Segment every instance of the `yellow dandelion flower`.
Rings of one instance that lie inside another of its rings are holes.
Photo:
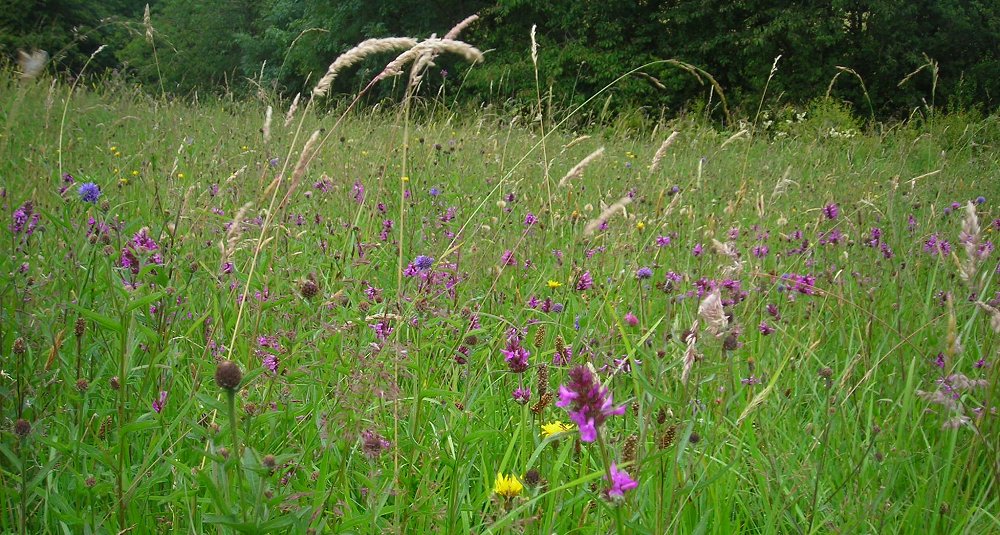
[[[573,430],[575,426],[571,424],[565,424],[558,420],[548,424],[541,425],[543,438],[546,438],[555,434]]]
[[[111,146],[109,150],[111,152],[115,152],[117,151],[117,147],[115,146]]]
[[[248,150],[248,146],[244,145],[240,147],[242,151],[246,151]]]
[[[506,498],[512,498],[518,496],[523,490],[523,486],[512,473],[510,476],[504,476],[502,473],[498,472],[494,488],[495,493]]]
[[[117,151],[114,154],[115,157],[120,157],[121,155],[121,153]]]
[[[133,175],[131,176],[137,176],[139,175],[139,171],[137,170],[132,170],[131,174]]]
[[[407,182],[411,179],[409,177],[404,175],[404,176],[401,177],[401,179],[403,182]]]
[[[626,151],[625,156],[626,154],[626,157],[631,159],[635,159],[637,156],[634,152],[630,151]]]
[[[645,228],[645,224],[643,221],[639,221],[636,225],[636,228],[641,231],[642,230]]]
[[[185,174],[183,173],[177,173],[177,177],[181,179],[185,178]]]
[[[562,286],[562,283],[554,280],[550,280],[547,282],[547,286],[551,289],[556,289]]]

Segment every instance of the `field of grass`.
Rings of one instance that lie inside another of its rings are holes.
[[[998,252],[991,250],[1000,230],[1000,127],[996,118],[940,116],[857,132],[835,107],[818,106],[786,120],[759,118],[725,132],[689,118],[651,128],[620,121],[575,133],[546,119],[544,141],[537,120],[498,108],[450,114],[443,108],[408,116],[400,106],[325,112],[300,109],[285,127],[286,101],[166,100],[118,85],[85,89],[44,80],[24,82],[0,75],[0,174],[4,279],[0,286],[0,533],[292,532],[299,533],[1000,533]],[[563,175],[601,146],[605,152],[561,187]],[[308,136],[321,128],[308,168],[299,164]],[[674,129],[679,133],[653,172],[653,156]],[[268,104],[275,108],[266,136],[262,128]]]

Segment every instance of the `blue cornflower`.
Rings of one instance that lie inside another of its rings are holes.
[[[99,186],[92,182],[88,182],[81,185],[78,192],[82,201],[93,204],[96,204],[101,194]]]

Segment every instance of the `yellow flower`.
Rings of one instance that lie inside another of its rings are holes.
[[[494,488],[495,493],[506,498],[512,498],[517,496],[523,491],[523,486],[513,474],[505,477],[502,473],[498,472]]]
[[[562,286],[562,283],[554,280],[550,280],[547,282],[547,286],[551,289],[556,289]]]
[[[139,171],[137,170],[132,170],[131,174],[133,175],[131,176],[137,176],[139,175]]]
[[[645,228],[645,224],[643,221],[639,221],[636,225],[636,228],[641,231],[642,230]]]
[[[109,148],[110,152],[115,152],[117,151],[117,147],[115,146],[113,146]]]
[[[407,182],[411,179],[409,177],[404,175],[404,176],[401,177],[401,179],[403,182]]]
[[[185,177],[184,173],[177,173],[177,177],[181,179],[183,179]]]
[[[573,430],[575,426],[571,424],[565,424],[558,420],[548,424],[542,424],[542,435],[544,439],[555,434]]]
[[[634,159],[637,157],[635,153],[631,151],[626,151],[625,155],[626,155],[627,158]]]

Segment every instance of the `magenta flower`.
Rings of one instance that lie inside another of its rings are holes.
[[[519,387],[513,391],[512,396],[514,401],[522,405],[527,404],[530,400],[531,394],[531,390],[523,387]]]
[[[638,487],[638,483],[630,477],[630,476],[625,470],[618,470],[616,464],[612,463],[609,471],[610,479],[610,487],[606,491],[608,497],[622,499],[627,491]],[[607,474],[604,479],[608,479]]]
[[[508,341],[506,349],[500,351],[505,356],[505,360],[511,372],[516,373],[522,373],[528,369],[530,352],[522,346],[519,339],[513,337]]]
[[[625,405],[615,407],[609,390],[600,384],[596,376],[585,366],[579,366],[569,371],[569,381],[567,385],[561,385],[559,389],[559,400],[555,406],[567,409],[570,418],[579,425],[581,441],[586,442],[596,441],[598,429],[610,416],[625,414]]]
[[[823,209],[823,213],[828,219],[833,220],[837,218],[839,214],[839,207],[836,203],[832,203],[827,205]]]
[[[637,317],[631,312],[626,313],[624,317],[626,324],[630,326],[634,326],[638,325],[639,321]]]
[[[585,271],[579,278],[576,285],[576,289],[579,291],[584,291],[589,289],[593,287],[594,282],[592,277],[589,271]]]
[[[164,407],[166,402],[167,396],[167,391],[160,391],[158,399],[152,402],[152,408],[156,413],[160,413]]]

